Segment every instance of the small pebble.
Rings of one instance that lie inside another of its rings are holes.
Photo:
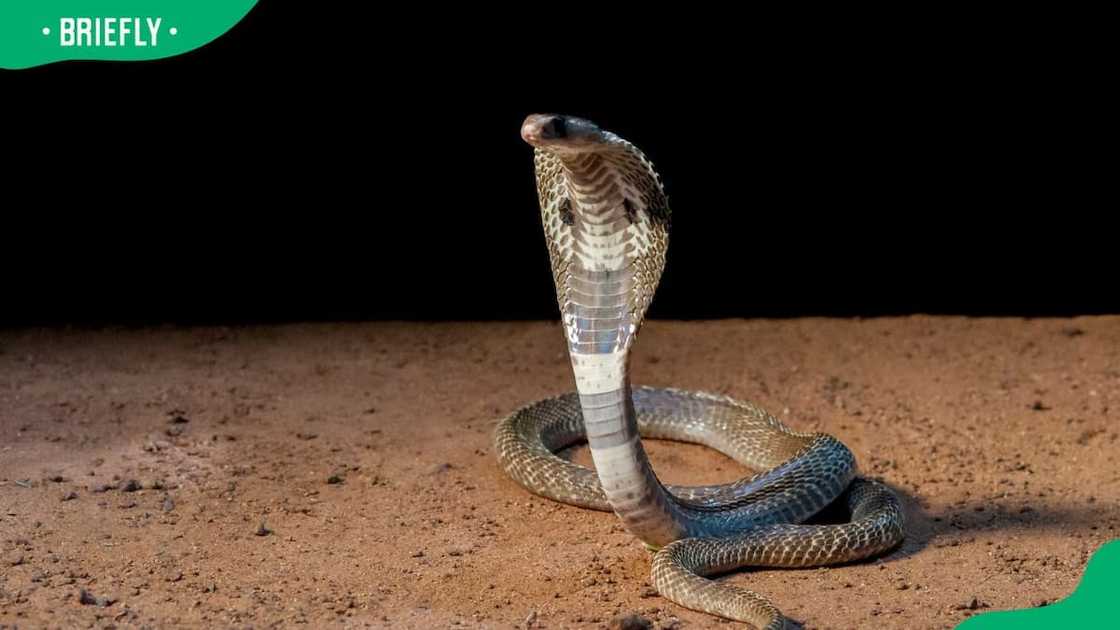
[[[61,501],[68,501],[76,499],[78,495],[75,491],[71,490],[66,493],[62,496]]]
[[[977,597],[973,597],[969,602],[964,604],[960,604],[955,607],[958,610],[976,610],[980,608],[985,608],[989,607],[989,605],[980,601]]]

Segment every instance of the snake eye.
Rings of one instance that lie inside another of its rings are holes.
[[[567,137],[567,127],[566,120],[561,116],[555,116],[542,125],[540,135],[541,139],[561,139]]]

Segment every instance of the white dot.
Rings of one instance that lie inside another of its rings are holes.
[[[50,28],[48,27],[43,27],[41,33],[45,36],[50,34]]]
[[[178,29],[175,27],[171,27],[169,30],[170,35],[174,36],[178,34]]]

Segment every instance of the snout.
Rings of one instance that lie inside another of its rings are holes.
[[[539,146],[550,140],[562,140],[567,138],[567,126],[565,117],[553,114],[532,114],[526,118],[521,128],[521,135],[524,141],[533,146]]]

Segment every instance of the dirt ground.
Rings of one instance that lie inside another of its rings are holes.
[[[499,472],[489,446],[494,421],[522,404],[573,387],[562,334],[555,323],[382,323],[235,328],[0,331],[0,627],[143,627],[607,627],[624,614],[640,614],[656,628],[724,628],[728,623],[677,607],[654,594],[648,584],[649,554],[608,515],[534,498]],[[769,595],[785,613],[811,628],[950,628],[975,612],[1041,605],[1072,592],[1092,551],[1120,534],[1120,440],[1120,317],[1043,320],[914,317],[897,319],[679,322],[649,321],[637,343],[632,372],[636,383],[717,391],[760,402],[798,428],[832,432],[852,448],[866,473],[902,491],[910,514],[903,547],[875,561],[828,569],[744,571],[724,578]],[[664,479],[675,483],[728,482],[747,471],[701,446],[651,442],[653,464]]]

